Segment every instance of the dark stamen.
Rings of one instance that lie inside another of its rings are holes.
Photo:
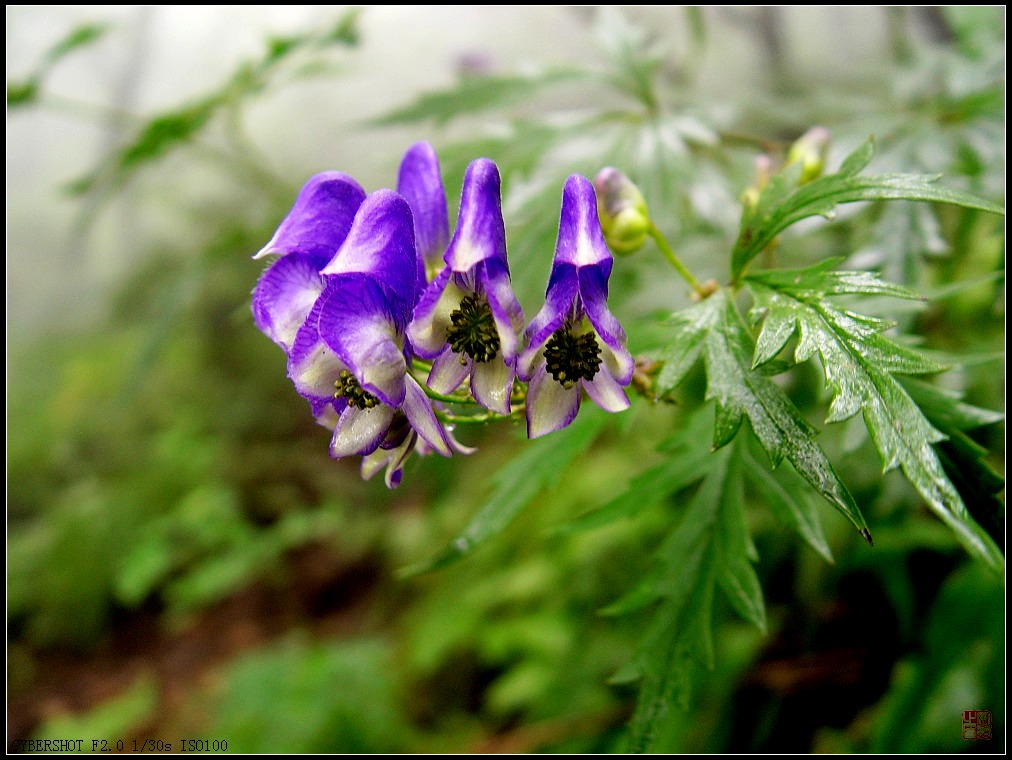
[[[571,388],[581,379],[592,380],[597,373],[601,363],[600,350],[593,331],[573,336],[570,325],[566,325],[553,333],[546,346],[544,352],[548,373],[567,390]]]
[[[462,364],[466,363],[465,354],[477,362],[481,363],[490,361],[496,357],[500,346],[500,341],[489,305],[484,299],[476,295],[468,295],[463,298],[458,309],[450,313],[451,324],[447,329],[447,340],[453,352],[461,354],[460,359]]]
[[[379,404],[378,398],[362,389],[357,379],[347,370],[342,370],[334,384],[335,390],[334,399],[345,398],[349,405],[361,409],[371,409]]]

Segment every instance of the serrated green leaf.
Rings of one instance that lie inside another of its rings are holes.
[[[584,452],[595,440],[607,421],[607,415],[587,405],[576,421],[564,430],[529,444],[520,455],[499,469],[493,479],[496,488],[468,524],[450,544],[432,558],[403,570],[402,575],[409,576],[431,571],[447,565],[471,553],[489,539],[501,532],[534,497],[557,482],[574,459]]]
[[[746,454],[746,471],[749,481],[763,497],[775,517],[781,522],[791,528],[817,552],[829,562],[833,562],[833,557],[813,503],[801,489],[789,485],[792,479],[801,485],[796,475],[792,478],[788,475],[789,469],[782,467],[773,472],[763,463]]]
[[[814,439],[814,432],[779,386],[768,377],[751,368],[755,346],[750,334],[728,293],[722,290],[681,313],[682,334],[678,338],[684,344],[701,344],[707,376],[706,398],[716,400],[717,407],[714,443],[718,445],[730,439],[729,431],[735,431],[743,418],[747,417],[754,432],[775,465],[786,457],[805,480],[846,516],[865,537],[870,539],[867,526],[852,496],[840,480],[825,453]],[[672,389],[659,382],[661,393]],[[693,329],[702,335],[688,336]]]
[[[963,431],[974,429],[1002,421],[1006,416],[1001,412],[978,407],[962,402],[960,394],[913,378],[900,378],[901,383],[926,416],[942,429]]]
[[[674,315],[670,321],[673,325],[672,338],[658,357],[664,364],[657,378],[657,387],[660,395],[665,395],[679,385],[700,357],[707,335],[714,326],[717,318],[717,313],[708,301],[704,301]]]
[[[718,584],[734,608],[747,620],[765,631],[766,619],[761,589],[750,559],[755,554],[744,517],[741,448],[737,443],[711,454],[711,469],[689,503],[684,518],[658,551],[658,566],[646,583],[608,609],[614,614],[629,611],[655,599],[663,599],[631,664],[619,674],[626,680],[640,674],[643,680],[631,726],[631,751],[647,752],[667,711],[676,703],[686,708],[691,685],[691,672],[696,663],[713,669],[713,645],[711,622],[714,589]]]
[[[686,513],[676,529],[671,532],[657,552],[657,564],[639,585],[602,611],[606,615],[626,614],[663,598],[675,599],[681,603],[690,592],[701,563],[712,554],[715,527],[725,490],[729,485],[727,478],[731,447],[711,454],[709,470],[700,487],[688,502]]]
[[[161,156],[176,143],[185,142],[205,126],[219,102],[218,98],[210,98],[172,112],[166,113],[153,118],[144,128],[132,144],[126,147],[120,154],[118,163],[121,169],[130,169],[136,164]]]
[[[745,521],[744,492],[740,444],[736,444],[733,450],[725,490],[722,498],[715,536],[715,547],[718,553],[719,568],[717,578],[723,592],[738,613],[765,634],[766,628],[766,616],[761,586],[751,562],[758,558]]]
[[[829,387],[834,393],[827,422],[835,422],[847,419],[860,411],[882,460],[885,472],[898,466],[935,513],[954,530],[968,551],[997,569],[1003,564],[1000,551],[969,515],[957,490],[946,475],[933,447],[945,437],[929,421],[892,373],[919,374],[941,371],[944,367],[928,357],[890,341],[881,334],[878,322],[835,308],[820,291],[808,289],[803,282],[780,285],[778,291],[768,287],[770,279],[761,277],[763,283],[750,280],[750,286],[758,302],[766,313],[763,331],[769,329],[779,336],[784,332],[783,322],[797,327],[799,338],[795,356],[800,363],[818,354]]]
[[[838,172],[799,186],[778,174],[764,188],[754,206],[743,214],[739,235],[732,252],[732,278],[737,281],[751,261],[784,230],[798,221],[815,215],[832,216],[836,205],[860,201],[887,200],[904,200],[946,203],[1004,215],[1003,207],[965,192],[935,184],[939,177],[902,174],[861,176],[857,173],[864,168],[874,151],[873,144],[869,141],[846,159]]]
[[[936,451],[945,472],[959,493],[971,516],[982,527],[1001,550],[1005,548],[1005,505],[997,496],[1005,486],[1004,479],[985,462],[988,450],[975,442],[963,432],[1001,421],[1005,417],[1001,413],[972,406],[961,401],[959,394],[904,377],[902,384],[930,421],[947,438],[936,445]]]
[[[439,126],[463,115],[473,114],[492,109],[496,109],[532,96],[545,87],[586,77],[584,72],[573,70],[555,70],[535,76],[483,76],[463,79],[454,87],[424,94],[411,104],[393,111],[371,122],[374,126],[387,126],[399,124],[411,124],[432,120]]]
[[[796,269],[782,269],[753,272],[748,276],[749,280],[762,282],[775,289],[790,288],[821,292],[825,295],[881,295],[910,300],[924,300],[921,296],[908,288],[882,279],[877,273],[870,271],[835,270],[837,266],[843,261],[843,257],[832,257],[824,260],[813,266]]]
[[[237,107],[245,101],[264,92],[291,61],[301,59],[297,54],[308,49],[315,50],[337,43],[353,45],[357,39],[356,26],[359,10],[354,8],[342,17],[335,27],[288,36],[267,38],[264,52],[259,58],[241,63],[229,77],[201,98],[154,116],[144,123],[130,141],[101,162],[97,168],[66,185],[67,192],[78,195],[119,186],[141,167],[194,140],[223,110]],[[263,180],[265,171],[251,160],[246,162],[231,161],[229,165],[242,166]],[[271,176],[270,185],[276,184]]]

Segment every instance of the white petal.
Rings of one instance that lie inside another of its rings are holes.
[[[383,404],[369,409],[360,409],[350,406],[341,414],[330,445],[330,455],[335,459],[355,455],[366,455],[375,451],[385,436],[393,419],[395,408]]]
[[[427,386],[437,393],[444,394],[450,394],[459,387],[469,373],[471,361],[466,354],[457,354],[448,347],[435,359],[427,380]],[[464,362],[460,363],[463,357]]]
[[[617,381],[606,369],[602,368],[596,374],[593,381],[583,381],[583,387],[587,392],[589,397],[601,408],[609,412],[619,412],[629,408],[630,403],[626,394],[621,386]]]
[[[526,407],[527,415],[528,438],[534,439],[563,428],[571,423],[576,416],[580,405],[581,391],[579,382],[567,390],[549,375],[544,364],[541,364],[535,372],[528,388]]]
[[[348,368],[338,358],[323,342],[319,340],[317,344],[303,354],[298,362],[291,362],[289,366],[289,375],[299,393],[322,398],[333,397],[335,390],[334,384],[339,376],[341,371]]]
[[[471,390],[474,397],[481,405],[490,410],[505,415],[510,413],[510,398],[514,374],[513,368],[505,363],[500,356],[488,362],[472,362],[471,381]]]

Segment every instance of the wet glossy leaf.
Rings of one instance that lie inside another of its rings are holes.
[[[818,355],[828,384],[834,395],[826,422],[840,422],[860,412],[881,456],[885,472],[898,466],[936,514],[955,531],[968,550],[994,567],[1002,567],[1001,552],[969,516],[960,495],[944,471],[933,447],[945,437],[932,425],[893,374],[921,374],[941,372],[945,367],[922,353],[897,344],[881,333],[892,325],[839,308],[826,297],[826,292],[814,286],[826,278],[826,273],[817,267],[810,272],[799,272],[788,282],[781,275],[757,274],[749,278],[750,286],[765,317],[758,345],[764,349],[754,357],[757,364],[773,356],[776,342],[797,332],[796,360],[800,363]],[[883,293],[883,285],[872,281],[868,292]],[[766,333],[777,336],[777,341],[764,339]]]
[[[725,290],[676,315],[675,341],[662,352],[662,358],[676,361],[677,371],[660,374],[658,384],[660,393],[669,392],[691,367],[686,356],[703,354],[708,384],[705,398],[717,401],[714,445],[720,447],[734,438],[743,419],[748,419],[751,427],[775,466],[785,457],[792,463],[799,474],[820,494],[844,514],[867,539],[870,535],[867,526],[852,496],[839,478],[825,453],[815,440],[815,432],[803,418],[782,389],[774,381],[751,366],[755,345],[737,309]]]
[[[690,671],[694,663],[713,668],[711,618],[714,589],[718,585],[737,613],[763,631],[766,626],[765,604],[753,565],[755,554],[744,518],[742,445],[738,442],[711,455],[711,467],[697,492],[688,503],[683,519],[658,551],[656,569],[636,590],[606,610],[610,614],[623,614],[656,600],[662,601],[632,662],[619,676],[627,680],[641,675],[643,680],[631,726],[631,747],[634,752],[647,752],[666,713],[678,704],[685,707],[691,682]]]
[[[873,175],[863,176],[859,174],[874,154],[873,144],[870,140],[845,159],[838,172],[799,186],[790,166],[772,179],[760,195],[754,207],[744,212],[738,238],[732,252],[732,276],[737,280],[751,261],[781,232],[798,221],[816,215],[830,216],[836,205],[859,201],[882,200],[905,200],[938,202],[1003,214],[1003,207],[965,192],[936,184],[938,177],[906,174]]]

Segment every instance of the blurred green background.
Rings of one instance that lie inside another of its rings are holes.
[[[554,471],[531,469],[517,519],[472,555],[430,574],[401,573],[444,548],[483,504],[515,488],[510,475],[547,452],[506,422],[458,433],[472,457],[411,459],[399,490],[360,480],[356,462],[329,460],[327,438],[286,378],[283,354],[253,326],[248,297],[263,267],[249,258],[268,240],[306,178],[327,168],[350,172],[369,190],[392,185],[403,149],[426,138],[440,151],[452,217],[466,163],[483,154],[500,165],[514,285],[528,318],[541,306],[566,175],[618,165],[639,183],[659,224],[697,275],[725,282],[741,204],[759,153],[777,154],[814,123],[832,132],[831,165],[874,134],[877,170],[944,174],[945,184],[1004,202],[1004,8],[371,8],[7,7],[8,443],[8,742],[35,737],[121,740],[225,740],[229,752],[621,752],[637,686],[612,678],[631,660],[648,617],[599,614],[649,570],[650,556],[686,501],[675,493],[637,515],[592,529],[566,529],[572,519],[625,494],[635,476],[663,459],[657,444],[686,428],[708,441],[713,419],[697,377],[672,405],[635,398],[632,411],[606,419],[586,404]],[[714,668],[692,665],[690,698],[672,708],[655,746],[672,752],[1004,752],[1005,582],[971,560],[896,472],[885,475],[862,427],[828,426],[819,437],[867,516],[877,543],[871,548],[828,506],[819,504],[827,560],[749,501],[748,517],[769,618],[765,635],[714,602]],[[937,385],[984,409],[1004,409],[1004,219],[963,209],[900,203],[843,207],[833,224],[810,224],[785,237],[780,264],[796,267],[834,254],[914,288],[930,301],[889,314],[924,347],[964,357]],[[665,315],[692,302],[653,249],[616,263],[612,304],[639,355],[663,343]],[[966,501],[1003,495],[1004,425],[988,423],[952,439],[948,463]],[[828,396],[812,367],[790,375],[791,398],[821,428]],[[975,708],[993,711],[994,740],[964,741],[960,715]]]

